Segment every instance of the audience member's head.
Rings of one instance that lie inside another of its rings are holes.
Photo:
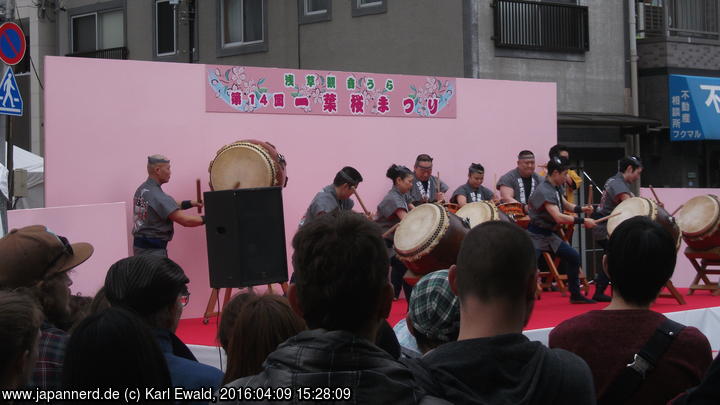
[[[608,243],[608,248],[603,263],[612,282],[614,293],[627,303],[636,306],[647,307],[655,300],[661,289],[673,274],[676,261],[676,245],[671,235],[660,225],[644,216],[638,216],[623,221],[613,232]]]
[[[71,295],[69,298],[69,316],[64,324],[57,325],[64,330],[69,331],[89,314],[90,314],[90,306],[94,298],[90,297],[82,296],[78,293],[77,295]]]
[[[110,305],[106,298],[105,291],[105,287],[103,286],[97,291],[90,304],[88,310],[88,314],[95,314],[110,307]]]
[[[490,221],[475,227],[467,234],[462,243],[456,266],[450,269],[449,279],[460,300],[461,319],[470,315],[466,306],[477,305],[492,306],[503,318],[515,323],[522,322],[522,326],[526,325],[532,311],[536,286],[536,264],[535,249],[528,235],[522,228],[508,222]]]
[[[378,326],[389,314],[392,302],[393,290],[388,281],[389,262],[385,245],[381,237],[381,230],[377,225],[359,214],[347,211],[335,211],[307,224],[298,231],[293,240],[293,264],[297,282],[290,287],[289,294],[291,305],[305,320],[309,329],[344,330],[374,341]]]
[[[241,310],[234,324],[230,337],[226,370],[224,382],[228,383],[242,377],[253,375],[262,371],[262,365],[266,357],[275,350],[277,346],[305,329],[305,323],[290,307],[286,298],[274,295],[251,296]]]
[[[74,390],[104,388],[138,388],[142,389],[151,387],[160,390],[171,386],[170,376],[165,359],[148,326],[134,314],[121,308],[113,307],[89,316],[76,327],[67,345],[63,374],[63,388]]]
[[[38,338],[43,317],[41,310],[31,295],[18,292],[0,291],[0,389],[7,390],[19,388],[25,385],[35,365],[37,354],[37,348]]]
[[[223,308],[220,318],[220,321],[217,332],[217,340],[226,352],[229,350],[229,343],[231,335],[234,333],[235,325],[237,319],[246,303],[255,295],[251,292],[244,293],[239,293],[234,295]]]
[[[93,246],[87,243],[78,243],[70,244],[66,238],[50,232],[45,226],[35,225],[11,230],[0,242],[0,288],[5,289],[27,288],[30,293],[34,295],[40,304],[46,319],[54,324],[61,324],[66,323],[70,313],[70,291],[69,287],[72,283],[68,275],[70,270],[87,260],[93,254]]]
[[[148,255],[140,255],[122,259],[111,266],[106,276],[104,287],[106,297],[111,306],[117,306],[129,309],[139,315],[151,326],[175,331],[184,306],[189,296],[187,288],[188,279],[180,266],[168,258]]]
[[[448,278],[448,270],[440,270],[428,274],[421,278],[414,287],[409,304],[407,319],[408,329],[416,339],[418,346],[422,353],[426,353],[444,343],[457,340],[459,331],[460,313],[458,300],[450,286]]]

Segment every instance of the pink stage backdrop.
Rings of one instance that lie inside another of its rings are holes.
[[[211,112],[226,112],[329,115],[446,118],[456,116],[456,82],[454,78],[344,72],[331,72],[233,66],[207,66],[206,111]]]
[[[118,260],[128,256],[128,241],[126,236],[128,208],[124,202],[114,203],[34,209],[8,211],[9,229],[39,224],[44,225],[57,234],[67,237],[71,243],[80,242],[90,242],[94,248],[94,252],[90,259],[73,270],[70,275],[73,282],[71,289],[74,294],[80,294],[84,296],[94,296],[98,289],[103,285],[106,273],[110,266]]]
[[[672,213],[683,204],[692,198],[699,195],[713,194],[720,196],[720,189],[681,188],[655,188],[656,193],[668,212]],[[685,288],[689,287],[694,277],[697,273],[687,258],[685,257],[684,252],[687,246],[683,240],[678,252],[676,266],[672,281],[676,286]],[[641,196],[652,199],[655,199],[649,188],[641,188]],[[716,281],[715,276],[711,276],[711,281]],[[707,292],[698,292],[698,294],[707,294]],[[720,298],[718,301],[720,306]]]
[[[190,199],[195,197],[195,178],[201,178],[203,186],[209,183],[208,164],[222,146],[241,139],[258,139],[272,142],[288,161],[289,184],[283,193],[288,256],[292,254],[289,243],[308,204],[320,189],[331,182],[336,172],[346,164],[357,168],[366,180],[358,187],[363,200],[373,212],[392,184],[384,174],[392,162],[411,166],[419,153],[428,153],[434,157],[435,172],[453,189],[466,182],[469,163],[482,163],[486,169],[486,184],[491,185],[496,177],[515,167],[517,152],[528,148],[543,157],[556,138],[556,96],[554,83],[542,83],[457,79],[456,119],[410,119],[399,117],[377,117],[255,114],[206,112],[205,98],[207,65],[50,57],[46,61],[46,202],[49,207],[122,201],[128,203],[125,236],[129,241],[131,221],[131,199],[135,190],[146,178],[146,155],[163,153],[171,159],[173,176],[163,189],[177,199]],[[191,280],[192,299],[184,317],[199,317],[203,312],[210,293],[204,228],[185,228],[176,225],[175,237],[169,246],[169,255],[183,266]]]

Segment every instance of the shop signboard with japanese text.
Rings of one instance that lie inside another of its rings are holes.
[[[456,80],[452,78],[431,76],[421,76],[287,69],[208,65],[206,69],[206,112],[215,112],[331,115],[380,117],[455,118],[457,109],[456,102]]]
[[[669,131],[671,141],[686,141],[720,139],[720,78],[716,78],[680,75],[669,75]]]

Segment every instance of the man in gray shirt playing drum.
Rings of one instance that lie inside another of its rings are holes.
[[[202,207],[202,202],[186,200],[179,203],[161,189],[161,185],[169,182],[171,174],[170,161],[162,155],[153,155],[148,157],[147,167],[148,179],[138,187],[133,199],[133,234],[134,238],[133,247],[135,255],[149,254],[167,257],[167,244],[172,239],[174,231],[173,222],[188,227],[196,227],[205,224],[204,216],[186,214],[182,211],[194,207]]]
[[[417,156],[414,168],[414,176],[413,187],[410,192],[414,206],[429,202],[441,202],[445,199],[444,194],[449,188],[446,184],[434,176],[431,175],[433,167],[433,158],[426,154],[421,154]]]
[[[498,181],[496,186],[500,193],[500,197],[503,203],[521,203],[525,207],[528,203],[532,194],[542,181],[542,177],[535,173],[535,157],[532,151],[526,150],[522,150],[518,155],[517,167],[503,175]]]
[[[360,173],[355,168],[348,166],[344,166],[336,175],[332,184],[326,186],[319,192],[314,197],[301,221],[300,226],[302,226],[320,215],[338,210],[351,210],[355,204],[350,198],[354,193],[359,184],[363,179]]]

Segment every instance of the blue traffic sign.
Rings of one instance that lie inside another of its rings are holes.
[[[26,50],[26,46],[25,35],[19,26],[12,22],[7,22],[0,25],[0,60],[9,65],[14,65],[20,62],[24,57]]]
[[[23,103],[15,77],[12,69],[9,66],[0,84],[0,114],[19,116],[23,116]]]

